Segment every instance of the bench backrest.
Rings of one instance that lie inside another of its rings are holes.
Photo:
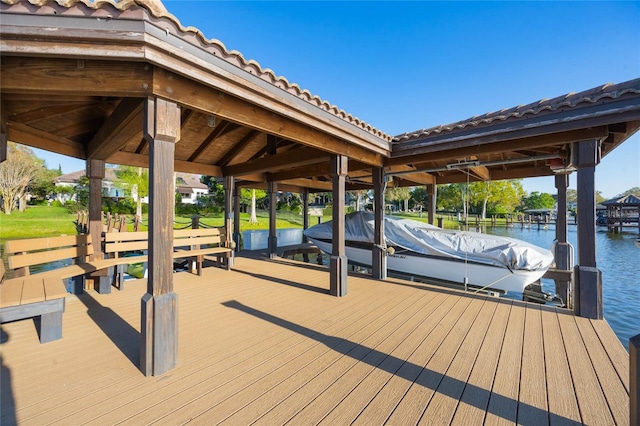
[[[104,234],[105,248],[105,253],[117,258],[124,252],[135,251],[143,251],[148,249],[148,232],[143,231],[141,232],[109,232]],[[224,228],[203,228],[199,229],[186,229],[173,231],[173,247],[201,245],[206,245],[219,246],[224,244],[226,236]]]
[[[94,251],[90,236],[86,234],[81,235],[39,238],[6,241],[5,250],[8,256],[8,265],[11,270],[24,269],[26,275],[31,274],[30,267],[47,263],[70,259],[74,259],[77,262],[83,262],[88,261],[90,256],[94,255]]]

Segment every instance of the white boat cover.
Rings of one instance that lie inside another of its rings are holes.
[[[466,231],[445,230],[435,226],[418,221],[390,216],[385,216],[384,225],[385,242],[387,246],[392,246],[427,255],[448,257],[500,266],[505,266],[513,270],[536,270],[549,267],[554,259],[551,251],[517,239]],[[374,214],[367,212],[356,212],[347,215],[345,219],[345,241],[374,242]],[[303,232],[306,236],[313,239],[332,239],[332,223],[330,221],[313,226]]]

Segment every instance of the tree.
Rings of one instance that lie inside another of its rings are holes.
[[[218,181],[215,177],[207,176],[201,176],[201,183],[205,184],[208,186],[211,197],[216,205],[221,207],[224,206],[225,194],[224,185]]]
[[[502,180],[500,181],[492,181],[490,195],[487,201],[487,212],[494,214],[513,213],[520,204],[520,200],[525,194],[521,180]]]
[[[250,216],[250,220],[249,222],[253,224],[258,222],[256,212],[256,202],[263,199],[267,197],[266,191],[262,190],[251,189],[241,188],[241,199],[244,205],[251,205]]]
[[[412,200],[414,208],[419,205],[423,210],[428,204],[428,198],[425,186],[417,186],[412,189],[410,196],[410,202]]]
[[[555,205],[556,201],[550,194],[546,193],[541,193],[534,191],[528,196],[522,197],[522,208],[525,210],[529,210],[552,209]]]
[[[472,211],[476,213],[480,212],[482,219],[486,218],[487,204],[492,193],[492,187],[495,183],[491,181],[481,181],[469,184],[469,203],[472,207]]]
[[[633,195],[640,196],[640,187],[633,187],[620,194],[619,197],[620,197],[628,195]]]
[[[407,207],[407,203],[411,196],[411,189],[408,187],[394,187],[392,188],[387,188],[385,191],[385,199],[392,202],[396,201],[400,202],[401,201],[405,201],[405,207]]]
[[[463,210],[463,205],[461,201],[461,189],[460,185],[456,184],[451,184],[447,185],[439,185],[437,189],[437,197],[436,204],[438,210],[454,211],[458,212]]]
[[[7,149],[7,159],[0,164],[0,195],[2,198],[4,214],[10,215],[14,208],[15,202],[20,200],[26,195],[26,191],[39,174],[43,172],[44,168],[44,164],[42,160],[38,159],[30,148],[10,142],[9,141]]]
[[[142,199],[148,195],[149,179],[148,169],[144,169],[141,167],[120,166],[116,171],[117,180],[116,185],[122,189],[128,191],[136,201],[136,215],[141,218],[142,214]]]
[[[35,178],[30,186],[30,192],[38,198],[43,199],[52,194],[56,192],[56,188],[54,182],[53,182],[56,177],[60,176],[58,169],[50,169],[48,170],[43,167],[41,171]]]

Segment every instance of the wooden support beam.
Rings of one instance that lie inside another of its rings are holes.
[[[104,160],[123,148],[134,138],[142,139],[143,99],[137,98],[124,98],[118,105],[102,126],[90,141],[87,147],[87,157],[99,160]]]
[[[202,154],[215,140],[217,138],[231,131],[240,127],[238,124],[232,123],[224,120],[220,120],[222,121],[216,125],[210,133],[189,158],[187,161],[192,162],[196,161]]]
[[[105,176],[105,162],[101,160],[91,159],[86,161],[86,175],[89,180],[89,207],[88,230],[94,249],[94,254],[91,260],[98,259],[103,259],[104,255],[101,242],[103,230],[102,215],[102,183]],[[102,270],[91,274],[86,277],[85,281],[87,289],[93,289],[102,294],[107,294],[111,293],[111,277],[108,270]],[[74,283],[74,287],[80,294],[81,282],[81,277]]]
[[[551,172],[549,167],[545,165],[539,166],[521,167],[510,169],[491,169],[491,179],[495,181],[499,180],[512,179],[516,179],[530,177],[536,177],[549,176]]]
[[[268,250],[268,258],[273,259],[277,257],[277,231],[276,227],[277,211],[277,200],[278,184],[275,182],[268,182],[269,204],[269,227]]]
[[[174,160],[174,171],[187,173],[207,175],[207,176],[222,177],[222,170],[219,166],[198,163],[194,163],[178,160]],[[139,167],[149,168],[149,156],[138,154],[120,151],[112,155],[107,161],[108,162],[114,164],[120,164]]]
[[[282,185],[296,186],[302,188],[315,189],[313,190],[331,192],[333,187],[331,182],[315,180],[313,179],[292,179],[288,180],[280,181]]]
[[[303,231],[309,228],[309,192],[306,188],[302,194],[303,204]],[[308,238],[303,234],[303,243],[307,243],[308,242]]]
[[[555,283],[556,292],[567,305],[572,310],[573,304],[571,289],[573,278],[573,247],[568,242],[568,226],[566,213],[567,211],[567,197],[566,193],[569,182],[568,174],[557,174],[555,177],[555,186],[557,190],[557,214],[555,230],[556,236],[556,242],[554,248],[554,256],[557,269],[570,272],[569,279],[564,278],[554,279]]]
[[[330,154],[308,147],[301,149],[276,155],[270,155],[254,160],[234,165],[227,166],[222,168],[225,176],[231,175],[236,176],[240,176],[257,173],[282,170],[328,161]]]
[[[256,130],[250,130],[243,138],[232,146],[230,150],[225,153],[218,163],[222,166],[226,166],[230,164],[237,155],[245,149],[247,145],[257,137],[261,133]]]
[[[577,223],[578,235],[578,254],[579,264],[575,268],[575,274],[574,311],[581,316],[593,319],[603,319],[602,292],[602,273],[596,266],[596,250],[595,235],[596,229],[595,169],[600,160],[600,141],[592,139],[574,144],[574,149],[577,149],[577,164],[578,168],[577,177],[578,209]]]
[[[0,99],[0,163],[4,162],[7,158],[8,144],[8,113],[3,99]]]
[[[40,95],[89,96],[132,97],[145,97],[152,94],[153,68],[142,62],[133,62],[106,60],[66,59],[34,57],[1,56],[2,78],[0,82],[0,90],[5,93],[35,94]]]
[[[77,142],[42,131],[26,125],[9,121],[8,130],[8,140],[36,148],[45,150],[80,159],[86,159],[85,146],[81,143]]]
[[[225,203],[224,207],[225,217],[224,221],[225,231],[225,247],[231,247],[231,243],[233,241],[233,229],[234,225],[233,220],[234,216],[233,212],[234,202],[235,184],[234,186],[235,177],[229,176],[224,178]],[[228,263],[226,268],[232,268],[234,261],[233,251],[227,259]]]
[[[470,172],[483,181],[488,181],[491,179],[491,175],[489,170],[487,167],[483,166],[475,166],[477,167],[472,167],[470,168]]]
[[[385,167],[393,165],[410,163],[414,164],[431,161],[445,160],[497,153],[516,150],[541,148],[552,145],[606,137],[608,136],[608,126],[600,126],[591,128],[553,133],[549,134],[523,137],[511,140],[493,141],[462,140],[453,142],[449,144],[439,144],[423,147],[419,150],[403,150],[395,149],[392,157],[385,160]]]
[[[426,185],[425,191],[426,190],[428,205],[428,223],[433,225],[435,222],[436,209],[437,193],[437,186],[435,182],[432,184]]]
[[[159,68],[154,68],[153,91],[160,96],[167,96],[179,103],[198,110],[209,113],[254,129],[325,151],[346,155],[372,165],[382,165],[383,157],[389,153],[383,149],[347,133],[335,127],[320,130],[306,122],[295,120],[283,114],[277,114],[268,109],[268,105],[254,104],[211,87],[196,82],[176,74],[171,73]],[[326,127],[324,123],[317,122],[312,116],[307,116],[306,120],[311,121],[314,125]],[[335,132],[341,133],[344,139],[334,136]],[[273,105],[275,109],[281,105]],[[230,172],[229,175],[239,176]]]
[[[331,155],[331,174],[333,187],[332,196],[333,201],[332,206],[332,254],[330,258],[330,294],[334,296],[341,297],[346,296],[347,292],[347,274],[348,260],[346,255],[345,242],[345,182],[348,171],[348,160],[346,156],[340,155]]]
[[[150,146],[149,157],[150,168],[149,239],[149,261],[147,287],[147,292],[142,299],[140,368],[145,375],[160,375],[174,368],[178,359],[178,331],[177,296],[173,290],[173,222],[175,198],[174,159],[175,145],[180,139],[180,109],[176,103],[159,98],[150,98],[145,102],[144,132]]]
[[[240,251],[241,247],[240,224],[240,198],[241,189],[235,186],[234,195],[234,205],[233,212],[234,216],[233,227],[233,240],[236,244],[235,251]],[[235,183],[235,177],[234,179],[234,185]]]
[[[266,178],[269,180],[278,181],[291,180],[301,178],[310,178],[320,176],[330,176],[330,166],[328,160],[326,162],[297,167],[295,169],[278,172],[268,173]],[[348,164],[350,173],[356,171],[366,170],[371,168],[370,165],[354,160],[350,159]]]
[[[373,175],[374,195],[373,203],[374,207],[374,246],[372,252],[372,272],[373,278],[383,280],[387,278],[387,261],[386,244],[384,236],[384,215],[385,203],[384,199],[385,181],[384,169],[380,167],[372,170]]]

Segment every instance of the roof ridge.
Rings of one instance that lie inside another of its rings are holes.
[[[511,118],[521,118],[527,115],[536,115],[546,110],[555,111],[564,107],[573,108],[582,103],[594,104],[606,98],[616,99],[628,93],[640,94],[640,78],[616,84],[608,83],[578,93],[572,92],[551,99],[546,98],[524,105],[508,108],[448,124],[436,126],[402,134],[395,137],[393,142],[399,142],[455,130],[460,130],[470,127],[476,127],[483,124],[490,124],[496,121],[504,121]]]
[[[24,1],[36,6],[42,7],[50,3],[55,3],[62,7],[69,8],[82,4],[91,9],[98,10],[107,5],[124,12],[133,6],[138,6],[145,9],[154,17],[160,19],[168,19],[180,31],[186,34],[190,34],[203,44],[204,48],[210,47],[215,49],[221,54],[212,53],[235,66],[305,101],[310,104],[327,112],[375,136],[388,142],[392,141],[393,137],[323,99],[306,89],[302,89],[298,84],[289,82],[284,76],[277,76],[274,71],[269,68],[264,68],[256,61],[252,59],[247,60],[240,51],[227,49],[223,42],[214,38],[210,39],[206,37],[202,31],[192,26],[185,27],[178,18],[168,11],[161,0],[97,0],[93,1],[89,0],[0,0],[0,2],[13,5]]]

